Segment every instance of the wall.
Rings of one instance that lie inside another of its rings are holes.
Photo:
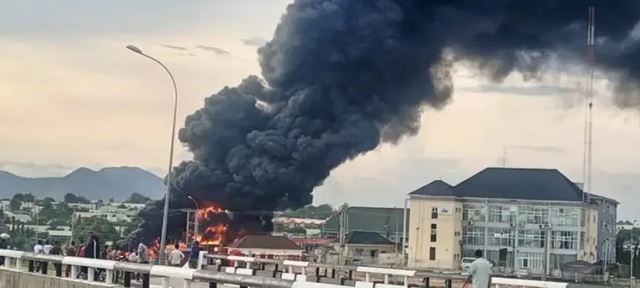
[[[109,286],[101,283],[90,283],[86,281],[71,280],[71,279],[49,276],[33,273],[18,271],[11,269],[0,268],[0,287],[3,288],[104,288]]]
[[[412,268],[441,269],[455,270],[459,268],[460,254],[460,235],[455,235],[462,233],[462,226],[461,203],[449,198],[438,199],[418,197],[412,197],[410,201],[410,208],[409,223],[411,226],[407,229],[409,237],[408,262],[408,266]],[[431,243],[431,225],[436,224],[436,241]],[[436,256],[434,260],[430,260],[430,247],[435,247]],[[438,213],[437,218],[432,218],[432,209],[437,207]]]

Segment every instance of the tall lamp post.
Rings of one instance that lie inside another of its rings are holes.
[[[193,196],[187,195],[187,198],[193,201],[195,205],[194,222],[194,242],[197,237],[198,232],[199,228],[199,221],[198,214],[199,206],[198,202],[192,197]]]
[[[142,50],[135,46],[131,45],[127,45],[126,48],[151,60],[159,64],[168,74],[172,82],[174,90],[174,99],[173,118],[171,134],[170,151],[169,156],[168,177],[171,178],[174,147],[176,120],[177,115],[178,93],[176,83],[174,77],[166,66],[158,60],[142,52]],[[161,235],[161,241],[159,257],[160,265],[165,262],[166,235],[168,218],[169,202],[171,184],[167,184],[167,186],[164,204],[162,228]]]

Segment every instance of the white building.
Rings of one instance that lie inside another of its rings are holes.
[[[20,221],[18,222],[26,223],[31,222],[32,219],[30,215],[26,214],[16,213],[14,213],[10,211],[4,211],[4,215],[6,219],[7,218],[11,220]]]

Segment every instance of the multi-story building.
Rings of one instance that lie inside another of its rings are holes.
[[[592,194],[590,196],[592,204],[596,206],[598,213],[598,246],[597,259],[600,261],[606,261],[610,263],[616,263],[616,236],[617,232],[616,227],[618,201],[598,195]]]
[[[408,266],[415,268],[431,268],[457,270],[463,257],[472,257],[475,250],[483,250],[485,256],[506,272],[541,274],[546,267],[548,274],[557,274],[563,264],[577,260],[596,262],[598,253],[598,209],[582,190],[556,169],[544,169],[487,168],[456,185],[451,185],[438,179],[410,193],[409,243],[408,248]]]

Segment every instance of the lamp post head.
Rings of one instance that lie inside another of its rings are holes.
[[[133,45],[127,45],[126,48],[134,52],[139,54],[143,54],[142,50],[139,48]]]

